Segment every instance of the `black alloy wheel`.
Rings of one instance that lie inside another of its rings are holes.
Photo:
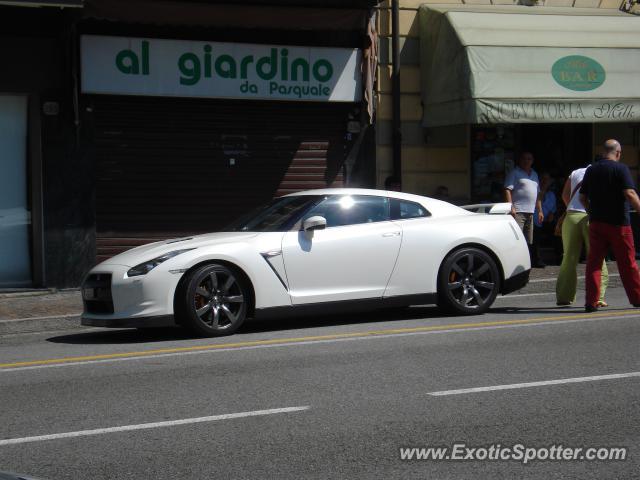
[[[453,313],[467,315],[485,313],[493,303],[500,289],[500,278],[496,264],[492,257],[482,250],[475,248],[463,248],[450,254],[445,260],[440,271],[438,282],[438,302],[441,307]]]
[[[244,322],[248,314],[251,297],[249,288],[241,275],[225,265],[217,264],[208,264],[192,272],[186,280],[179,312],[186,326],[198,335],[213,337],[233,334]]]

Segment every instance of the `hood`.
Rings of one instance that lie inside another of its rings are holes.
[[[128,250],[109,259],[101,263],[101,265],[118,265],[132,267],[144,262],[151,260],[172,251],[185,249],[194,248],[245,241],[259,235],[255,232],[219,232],[165,240],[144,245]]]

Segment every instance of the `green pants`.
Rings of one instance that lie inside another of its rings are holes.
[[[574,212],[568,212],[562,226],[562,240],[564,253],[557,280],[556,287],[556,296],[557,302],[572,302],[575,300],[577,284],[577,265],[579,261],[582,249],[582,244],[586,245],[588,254],[589,242],[589,238],[588,217],[586,213]],[[606,289],[608,285],[608,273],[607,266],[605,261],[602,268],[601,279],[600,300],[604,301]]]

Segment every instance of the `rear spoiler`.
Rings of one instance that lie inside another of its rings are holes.
[[[481,204],[465,205],[460,207],[462,208],[475,213],[496,214],[511,214],[512,203],[494,203],[492,204]]]

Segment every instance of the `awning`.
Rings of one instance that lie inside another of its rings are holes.
[[[428,127],[459,124],[617,122],[640,122],[640,17],[613,10],[514,6],[481,6],[422,5],[420,9],[422,95],[424,110],[423,125]]]

